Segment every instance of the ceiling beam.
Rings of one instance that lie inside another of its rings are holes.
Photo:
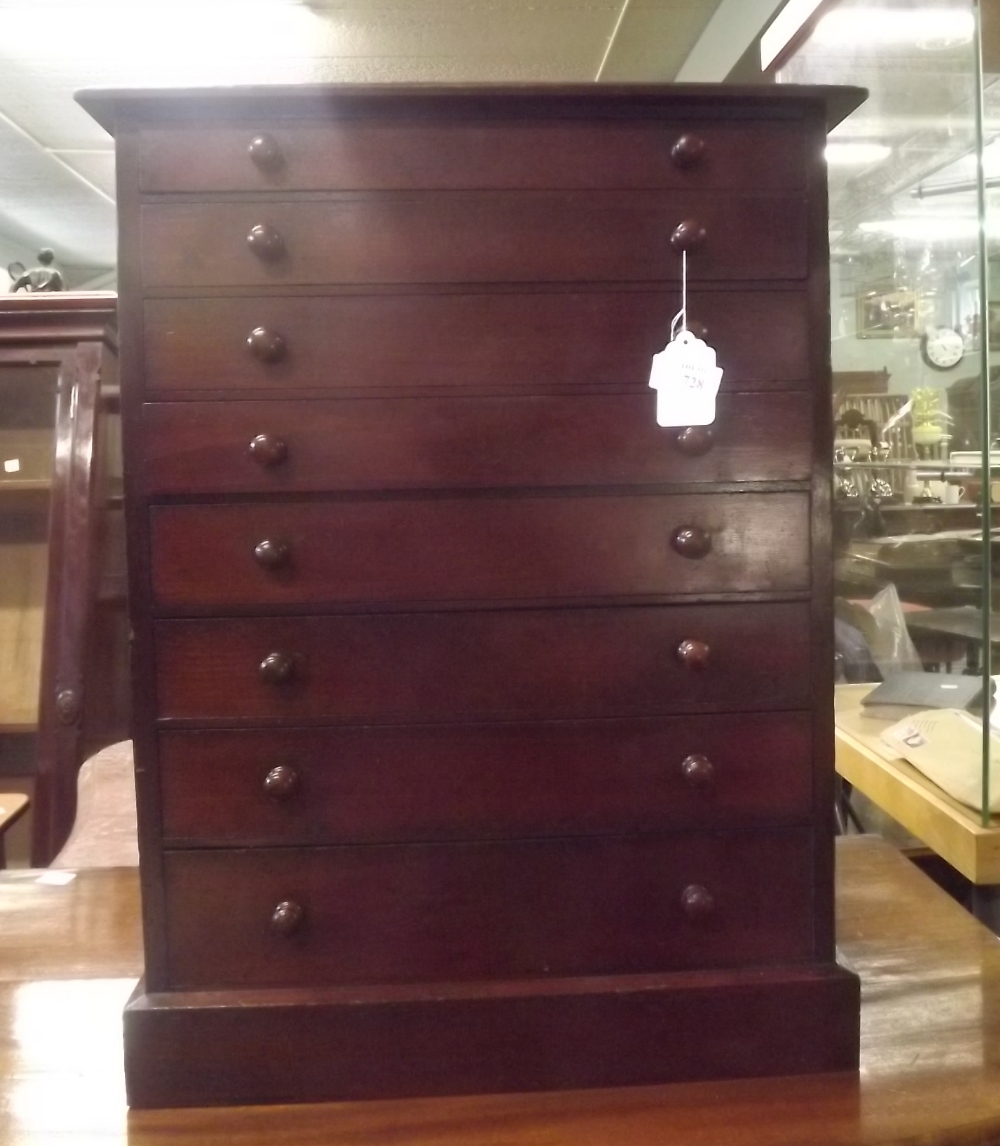
[[[722,82],[782,6],[786,0],[722,0],[676,76],[676,82]]]

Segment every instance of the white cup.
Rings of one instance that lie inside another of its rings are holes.
[[[966,487],[952,484],[945,484],[943,502],[947,505],[958,505],[966,494]]]
[[[948,490],[950,488],[946,482],[938,480],[936,481],[928,481],[926,484],[926,491],[933,497],[945,504]]]

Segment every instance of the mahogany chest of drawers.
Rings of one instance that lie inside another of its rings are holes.
[[[829,552],[830,423],[823,146],[828,125],[861,98],[854,90],[597,87],[582,89],[314,88],[85,94],[81,101],[118,137],[121,344],[146,977],[125,1013],[126,1071],[133,1106],[301,1100],[588,1086],[849,1068],[858,1062],[858,981],[835,963],[832,903],[832,654]],[[648,373],[679,307],[682,252],[687,251],[689,320],[705,327],[726,374],[713,427],[659,428]]]

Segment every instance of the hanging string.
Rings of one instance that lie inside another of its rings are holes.
[[[670,330],[670,340],[674,341],[678,334],[687,331],[687,251],[682,249],[681,308],[672,320]]]

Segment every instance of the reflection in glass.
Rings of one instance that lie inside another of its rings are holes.
[[[838,709],[851,710],[857,731],[879,742],[878,721],[859,703],[873,683],[905,671],[980,675],[989,689],[993,647],[1000,643],[1000,630],[992,621],[992,559],[1000,540],[991,520],[1000,497],[1000,447],[991,448],[989,405],[1000,377],[1000,300],[1000,248],[1000,77],[986,37],[985,75],[980,75],[977,11],[971,0],[842,0],[824,10],[807,39],[776,75],[779,83],[853,83],[870,89],[870,99],[831,133],[827,150],[830,195],[831,341],[834,399],[833,475],[835,604],[838,652]],[[987,786],[975,809],[955,802],[955,815],[989,823],[990,802],[1000,802],[1000,779],[988,785],[988,746],[978,711],[962,715],[976,724],[980,753],[962,764]]]

